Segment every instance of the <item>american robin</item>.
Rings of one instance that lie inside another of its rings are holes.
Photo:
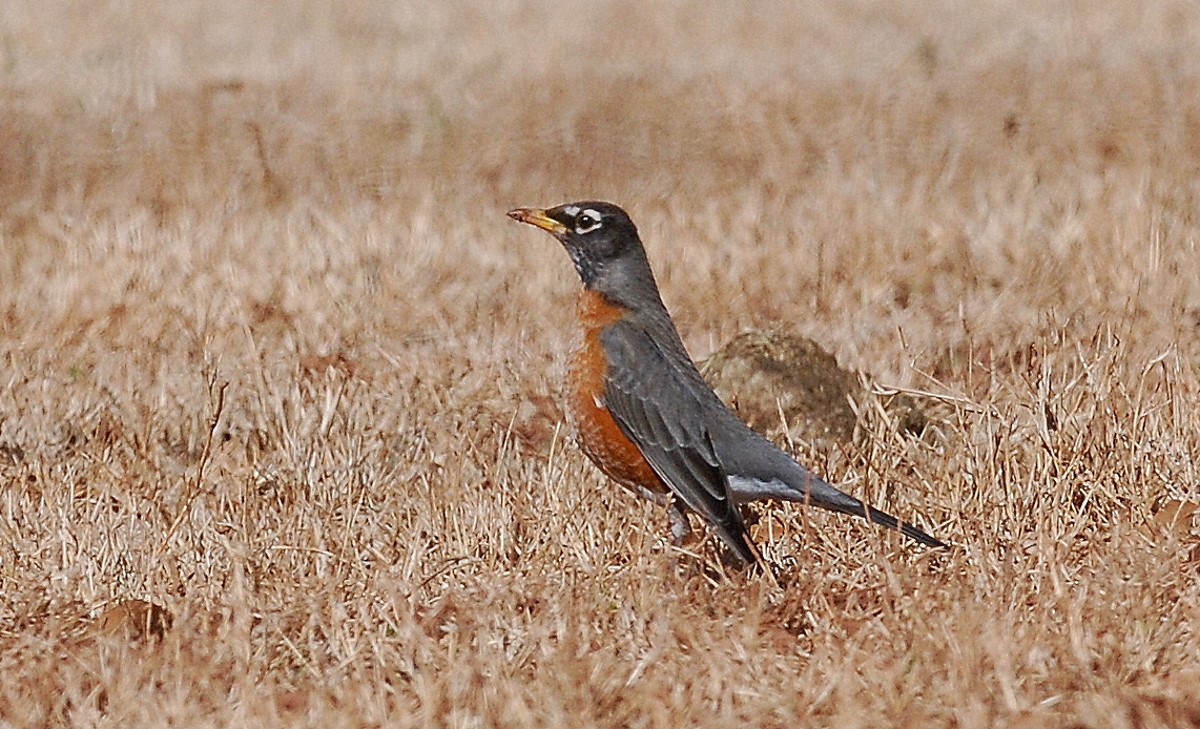
[[[577,306],[582,338],[570,361],[567,410],[582,450],[601,471],[626,488],[668,507],[673,537],[680,541],[689,533],[688,511],[698,513],[745,564],[758,560],[737,504],[766,498],[806,503],[837,512],[863,517],[929,546],[944,547],[944,543],[912,525],[869,506],[827,483],[742,422],[705,383],[687,352],[661,297],[637,229],[625,210],[608,202],[575,202],[548,209],[518,208],[507,216],[549,232],[564,245],[583,283]]]

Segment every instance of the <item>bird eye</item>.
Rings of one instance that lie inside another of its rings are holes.
[[[577,215],[575,219],[575,230],[576,234],[583,235],[599,228],[602,224],[600,218],[594,211],[586,210]]]

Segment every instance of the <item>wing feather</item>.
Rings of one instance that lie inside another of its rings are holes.
[[[707,390],[690,387],[689,373],[663,351],[651,336],[634,322],[623,320],[608,327],[600,336],[609,362],[603,399],[610,413],[624,434],[635,443],[655,471],[686,506],[702,516],[746,562],[753,562],[756,557],[731,491],[728,479],[716,455],[706,423],[704,401],[700,399]]]

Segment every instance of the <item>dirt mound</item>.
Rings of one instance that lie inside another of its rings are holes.
[[[712,387],[751,427],[769,437],[782,435],[785,422],[791,438],[811,442],[829,441],[845,444],[853,440],[858,420],[855,409],[874,396],[864,384],[870,377],[864,373],[841,367],[834,356],[813,340],[782,329],[772,329],[744,331],[729,341],[702,364],[701,372]],[[912,398],[901,394],[886,398],[883,405],[895,418],[900,430],[920,435],[928,424],[928,416]]]

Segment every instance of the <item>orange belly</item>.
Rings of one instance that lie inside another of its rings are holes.
[[[577,309],[583,335],[570,360],[567,399],[567,412],[576,431],[576,439],[582,451],[605,474],[623,486],[651,499],[662,501],[670,492],[634,443],[625,436],[603,403],[607,361],[599,335],[606,327],[619,320],[625,311],[619,306],[612,304],[596,293],[585,289],[580,296]]]

